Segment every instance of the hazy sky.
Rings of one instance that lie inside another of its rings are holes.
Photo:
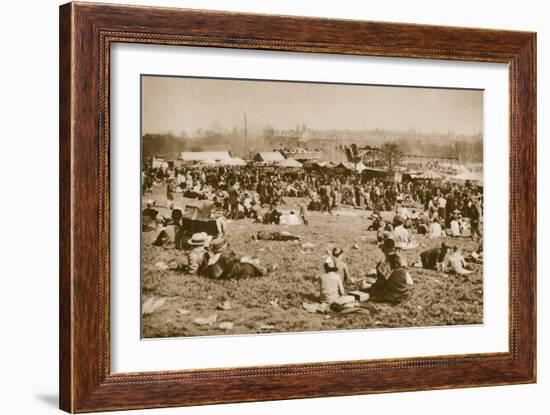
[[[242,127],[244,111],[250,128],[263,128],[266,123],[280,130],[304,124],[311,129],[372,129],[402,130],[415,129],[420,132],[431,133],[446,133],[450,130],[458,134],[477,134],[483,131],[483,92],[478,90],[464,90],[357,85],[211,79],[146,76],[142,78],[142,121],[143,133],[159,133],[171,131],[177,134],[184,130],[191,135],[199,128],[207,129],[215,126],[225,128]]]

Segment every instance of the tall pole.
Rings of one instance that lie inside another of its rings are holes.
[[[246,112],[244,112],[244,152],[245,158],[247,155],[248,150],[247,127],[247,121]]]

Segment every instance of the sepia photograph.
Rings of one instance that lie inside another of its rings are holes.
[[[483,90],[410,86],[141,75],[141,335],[143,339],[447,326],[483,324]]]

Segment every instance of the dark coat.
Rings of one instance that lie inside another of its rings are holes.
[[[371,301],[395,303],[405,300],[409,295],[411,286],[407,284],[406,269],[404,268],[397,268],[393,270],[388,279],[382,277],[378,277],[375,283],[367,290],[369,293]]]
[[[421,259],[423,268],[430,269],[436,269],[438,263],[443,263],[446,253],[446,249],[441,247],[437,247],[425,251],[420,254]]]

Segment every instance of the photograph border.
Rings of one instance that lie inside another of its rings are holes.
[[[237,13],[82,3],[69,3],[60,7],[60,359],[60,408],[69,412],[83,412],[328,396],[527,383],[536,382],[536,33],[525,32]],[[316,53],[507,63],[509,67],[510,144],[509,235],[509,352],[412,358],[294,364],[289,365],[114,374],[110,373],[110,217],[109,171],[110,73],[110,46],[114,43],[129,43],[290,51]]]

